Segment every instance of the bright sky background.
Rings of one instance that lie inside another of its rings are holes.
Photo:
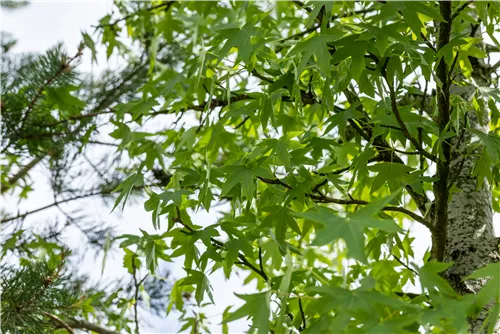
[[[18,42],[12,52],[42,52],[59,42],[63,42],[70,55],[74,54],[81,39],[81,30],[92,32],[91,26],[112,9],[112,1],[81,1],[45,2],[37,1],[22,9],[2,12],[2,30],[12,33]],[[143,210],[142,203],[128,205],[122,215],[109,215],[110,208],[103,205],[101,200],[89,199],[74,205],[64,205],[68,210],[85,207],[87,213],[115,223],[123,233],[139,233],[139,228],[153,232],[150,215]],[[221,313],[229,305],[240,304],[239,299],[234,296],[234,292],[241,293],[252,292],[254,286],[241,286],[242,279],[234,275],[228,283],[221,274],[214,274],[210,278],[214,290],[215,306],[206,308],[206,312],[211,320],[213,332],[220,332]],[[26,202],[19,206],[12,198],[6,198],[3,203],[6,208],[13,207],[21,211],[37,208],[52,202],[49,185],[47,181],[47,166],[38,166],[33,174],[35,191]],[[107,279],[127,274],[122,267],[122,255],[116,252],[107,261],[107,266],[103,277],[101,277],[101,260],[87,257],[80,267],[83,272],[91,273],[91,277],[96,280]],[[144,327],[143,333],[174,333],[179,329],[177,319],[178,314],[174,313],[165,319],[149,319],[150,325]],[[427,229],[416,223],[412,228],[413,234],[418,240],[414,243],[416,259],[420,257],[430,245],[430,236]],[[99,58],[99,67],[91,65],[89,51],[84,54],[82,65],[78,69],[84,72],[97,71],[105,66],[113,68],[118,64],[113,58],[107,64],[103,52]],[[201,212],[193,217],[194,224],[205,225],[216,221],[216,215]],[[182,278],[182,262],[178,261],[168,265],[172,278]],[[246,322],[242,320],[230,324],[230,333],[242,332],[249,328]],[[61,214],[55,209],[44,211],[36,217],[37,221],[48,219]],[[70,237],[71,242],[84,242],[80,237]],[[498,215],[495,226],[498,235],[500,229]]]

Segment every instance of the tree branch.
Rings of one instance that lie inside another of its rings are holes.
[[[240,260],[240,262],[235,262],[235,263],[247,266],[249,268],[264,279],[266,281],[268,281],[268,277],[264,271],[259,269],[248,261],[242,253],[238,253],[238,257]],[[184,223],[180,215],[180,209],[176,206],[177,217],[173,221],[180,223],[184,227],[190,232],[197,232],[192,227]],[[210,236],[210,240],[214,246],[220,249],[227,249],[224,243]]]
[[[392,112],[394,115],[404,135],[422,155],[432,161],[436,161],[436,157],[426,151],[421,147],[419,143],[409,132],[401,115],[397,106],[397,100],[393,84],[388,80],[386,71],[384,70],[382,74],[389,88]]]
[[[82,55],[83,47],[79,46],[76,54],[62,63],[58,71],[55,73],[40,87],[35,96],[30,103],[21,121],[20,125],[19,130],[22,130],[25,124],[25,123],[36,104],[41,97],[45,89],[58,77],[64,72],[70,70],[70,65],[74,60]]]
[[[404,161],[396,154],[390,152],[392,149],[386,141],[379,136],[373,139],[373,145],[378,152],[380,157],[382,161],[404,164]],[[359,126],[353,128],[357,131],[363,136],[364,130],[365,128],[369,135],[367,141],[371,143],[371,129],[368,124],[370,124],[371,121],[364,110],[360,100],[358,96],[352,92],[351,93],[347,88],[344,92],[350,104],[358,104],[357,109],[365,115],[364,122],[364,126],[362,130]],[[416,192],[410,185],[406,185],[405,188],[415,202],[419,210],[422,214],[426,214],[427,210],[426,204],[430,202],[426,195],[422,195]]]
[[[439,159],[437,162],[436,174],[438,179],[433,186],[435,201],[435,210],[432,239],[431,258],[439,261],[443,261],[445,251],[447,234],[448,216],[448,204],[449,194],[448,185],[450,170],[450,164],[451,148],[449,142],[442,142],[442,149],[444,160]],[[437,86],[437,99],[438,109],[437,124],[441,133],[445,130],[450,120],[450,79],[448,71],[448,67],[444,59],[441,59],[438,65],[436,74],[442,84]],[[443,1],[439,3],[440,7],[440,12],[445,21],[439,24],[438,50],[440,50],[449,43],[451,34],[452,23],[451,12],[451,1]]]
[[[167,10],[172,6],[175,1],[174,0],[170,0],[164,2],[160,4],[146,9],[142,9],[138,11],[125,16],[111,23],[103,24],[96,26],[92,26],[96,28],[110,27],[114,26],[119,23],[123,21],[125,21],[135,16],[140,14],[142,12],[146,12],[161,8],[162,7],[166,7],[165,10]]]
[[[85,320],[69,319],[64,322],[73,329],[82,329],[94,332],[100,334],[120,334],[119,332],[108,329],[96,324],[89,322]],[[56,326],[54,328],[62,328],[64,327]]]
[[[463,10],[469,6],[469,4],[473,3],[475,1],[467,1],[459,7],[453,14],[451,17],[451,21],[453,21]]]
[[[68,333],[73,334],[74,334],[73,328],[66,322],[61,319],[57,316],[53,314],[47,312],[43,312],[42,310],[42,314],[49,318],[59,326],[61,326],[58,328],[64,328]]]
[[[13,176],[12,177],[8,179],[7,184],[2,184],[1,187],[1,192],[2,194],[9,190],[10,186],[14,185],[17,181],[27,175],[31,169],[35,166],[41,161],[43,160],[44,156],[38,156],[34,158],[25,166]]]
[[[111,193],[108,191],[104,192],[100,191],[102,192],[94,192],[77,196],[66,199],[60,200],[39,208],[24,213],[16,216],[5,218],[0,221],[1,224],[18,219],[20,219],[32,214],[45,210],[63,203],[65,203],[80,199],[99,195],[107,194]]]
[[[306,329],[306,319],[302,304],[300,296],[298,296],[299,309],[300,311],[302,321],[302,325],[300,329],[302,330]]]
[[[306,193],[306,196],[318,203],[330,203],[342,205],[366,205],[370,203],[370,202],[362,200],[352,199],[347,200],[345,199],[337,199],[322,195],[318,195],[310,194]],[[405,214],[414,220],[431,229],[430,225],[424,218],[413,212],[404,208],[391,206],[387,206],[382,209],[382,211],[387,211],[400,212]],[[291,190],[294,188],[289,185],[278,178],[270,179],[258,177],[258,179],[265,183],[279,185]]]
[[[134,288],[135,288],[134,295],[134,316],[135,330],[135,334],[139,334],[139,325],[138,314],[138,310],[137,305],[138,307],[138,301],[139,287],[141,283],[137,281],[137,269],[135,265],[135,258],[132,259],[133,274]]]

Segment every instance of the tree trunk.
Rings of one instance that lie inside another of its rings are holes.
[[[489,263],[500,261],[500,256],[493,226],[492,193],[487,180],[483,180],[482,184],[479,188],[477,180],[472,175],[474,166],[482,151],[482,147],[478,147],[464,158],[455,151],[451,162],[451,174],[456,186],[461,191],[452,195],[448,207],[448,219],[447,236],[444,260],[454,264],[445,272],[445,277],[459,294],[477,293],[487,281],[478,279],[463,281],[466,277],[476,270],[483,267]],[[488,72],[487,67],[482,61],[472,60],[473,68],[473,78],[480,86],[491,87],[491,76]],[[471,110],[466,116],[469,127],[488,133],[488,116],[486,111],[482,116],[482,124],[475,111]],[[465,152],[472,142],[472,135],[464,128],[462,133],[458,133],[458,138],[453,144],[461,152]],[[453,84],[450,88],[450,93],[460,95],[465,101],[471,101],[476,90],[473,86],[461,87]],[[487,313],[483,311],[476,319],[469,319],[471,333],[487,333],[481,329]],[[500,333],[497,324],[495,333]]]

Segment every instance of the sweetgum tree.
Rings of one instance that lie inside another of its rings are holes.
[[[180,310],[184,330],[207,331],[203,305],[213,302],[210,275],[220,270],[229,278],[236,270],[245,274],[245,283],[257,285],[255,294],[238,294],[243,306],[226,309],[220,319],[226,332],[232,321],[247,317],[250,332],[359,333],[498,333],[500,271],[498,241],[493,229],[493,213],[499,211],[500,161],[498,63],[492,60],[499,50],[497,38],[500,2],[299,2],[154,2],[146,3],[116,2],[116,12],[103,18],[92,35],[85,34],[84,43],[93,53],[100,42],[109,56],[118,55],[128,61],[134,53],[147,63],[144,79],[125,101],[113,101],[109,109],[58,114],[58,121],[89,122],[104,115],[113,127],[109,134],[128,157],[128,177],[116,187],[115,211],[126,205],[130,192],[145,189],[145,207],[157,232],[117,236],[108,242],[125,250],[124,264],[132,273],[140,266],[155,275],[159,262],[182,258],[185,274],[173,285],[167,310]],[[191,220],[201,210],[220,213],[216,222],[198,227]],[[171,65],[162,60],[161,51],[170,44],[179,48],[180,60]],[[432,245],[422,259],[415,256],[412,246],[427,242]],[[429,230],[430,240],[411,234],[417,223]],[[29,105],[19,117],[23,121],[35,116]],[[78,141],[85,145],[94,131]],[[414,285],[420,293],[406,292]],[[3,184],[15,187],[17,180]]]

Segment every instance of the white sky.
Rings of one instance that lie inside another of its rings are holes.
[[[74,1],[54,2],[43,2],[37,1],[25,8],[11,11],[2,11],[2,30],[13,33],[18,42],[12,52],[42,52],[59,42],[63,42],[70,55],[74,54],[81,39],[81,31],[93,32],[91,25],[97,24],[98,20],[112,9],[112,1],[96,1],[78,2]],[[139,233],[139,227],[153,233],[150,215],[143,210],[142,203],[127,206],[120,219],[115,215],[109,215],[110,208],[103,206],[101,200],[89,199],[75,205],[64,205],[68,210],[85,207],[87,213],[115,223],[125,233]],[[233,276],[229,282],[225,280],[222,274],[214,274],[210,278],[213,287],[216,306],[204,309],[211,320],[213,332],[220,332],[221,313],[229,305],[235,305],[241,302],[232,293],[252,292],[253,286],[241,286],[241,278]],[[46,181],[46,166],[38,166],[33,174],[36,190],[28,200],[18,207],[11,197],[4,200],[4,206],[14,205],[20,212],[36,208],[52,202],[52,196],[47,196],[50,191],[50,186]],[[178,330],[177,314],[173,313],[166,319],[152,319],[152,325],[143,329],[152,333],[172,333]],[[418,223],[412,226],[412,234],[418,238],[414,243],[416,259],[420,257],[430,245],[430,236],[427,230]],[[124,275],[125,271],[122,267],[122,259],[119,253],[108,259],[104,277],[108,278]],[[82,271],[91,273],[91,277],[97,280],[102,279],[100,275],[101,263],[98,259],[94,264],[88,257],[81,265]],[[196,224],[206,225],[215,221],[216,217],[212,214],[201,212],[192,218]],[[182,262],[178,261],[168,266],[172,278],[182,278]],[[248,327],[245,320],[230,323],[230,333],[247,331]],[[88,72],[98,69],[91,66],[89,51],[84,54],[82,66],[78,70]],[[56,209],[46,211],[36,216],[37,222],[41,219],[49,219],[60,213]],[[118,63],[113,59],[106,64],[103,52],[99,58],[99,69],[104,65],[113,68]],[[500,220],[497,215],[495,225],[498,236],[500,228]],[[74,242],[79,242],[77,238]]]

